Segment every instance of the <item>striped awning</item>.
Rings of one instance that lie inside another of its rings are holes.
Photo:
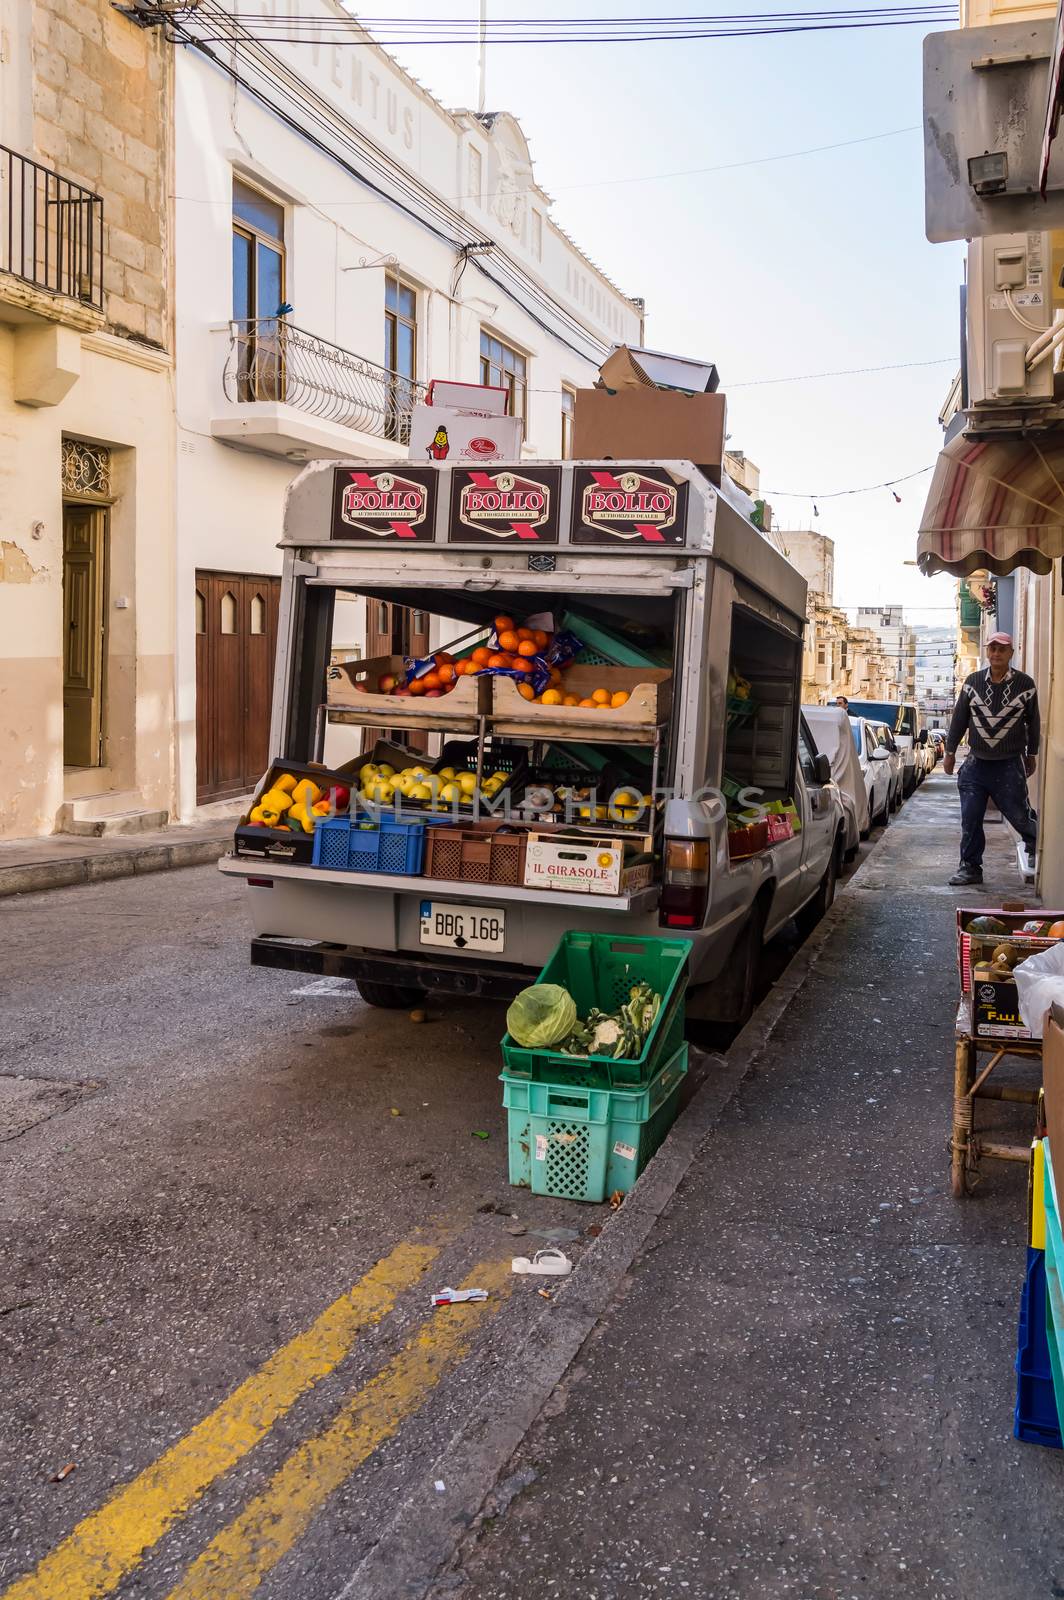
[[[1049,430],[1036,436],[981,439],[958,436],[940,453],[920,524],[917,561],[925,576],[945,571],[963,577],[984,568],[1002,577],[1021,565],[1043,575],[1052,571],[1052,562],[1064,556],[1064,430]]]

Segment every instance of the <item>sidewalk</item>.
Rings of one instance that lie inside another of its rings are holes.
[[[1025,1260],[1025,1169],[992,1162],[975,1198],[950,1199],[948,1157],[956,997],[954,910],[974,895],[944,887],[957,859],[959,817],[955,782],[937,773],[908,804],[845,894],[818,961],[693,1165],[602,1321],[506,1470],[514,1498],[468,1537],[457,1566],[431,1592],[474,1600],[548,1600],[565,1593],[592,1599],[839,1600],[889,1594],[909,1600],[1022,1600],[1064,1593],[1064,1455],[1012,1439],[1016,1321]],[[1005,827],[991,827],[983,902],[1023,897]],[[1002,1126],[1027,1131],[1030,1109],[1000,1105]]]
[[[56,835],[37,839],[0,841],[0,897],[184,867],[217,860],[230,845],[236,818],[230,817],[188,826],[174,825],[157,831],[97,838]]]

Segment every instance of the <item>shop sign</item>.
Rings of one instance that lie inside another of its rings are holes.
[[[679,545],[683,543],[687,496],[687,482],[676,484],[666,474],[647,469],[617,467],[613,470],[602,468],[574,470],[573,517],[571,539],[574,544],[612,545],[622,541],[648,545]]]
[[[407,467],[404,463],[403,470],[368,471],[344,466],[335,470],[332,538],[339,540],[361,542],[393,541],[428,542],[433,541],[437,478],[436,468]]]
[[[472,469],[455,470],[452,482],[451,516],[448,537],[450,542],[482,544],[515,540],[530,543],[553,544],[558,542],[558,506],[561,473],[558,467],[519,473],[507,468],[502,470]]]

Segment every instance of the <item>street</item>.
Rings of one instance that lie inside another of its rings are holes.
[[[4,1434],[0,1442],[4,1600],[102,1595],[332,1600],[485,1392],[501,1395],[544,1306],[533,1282],[512,1279],[508,1259],[544,1244],[536,1229],[576,1229],[564,1247],[580,1259],[611,1214],[508,1189],[497,1065],[501,1009],[488,1003],[438,1002],[423,1025],[294,976],[249,968],[240,893],[209,867],[9,900],[2,1077]],[[1023,1255],[1023,1173],[993,1168],[975,1200],[951,1202],[947,1179],[955,893],[942,887],[956,844],[956,787],[939,774],[903,810],[839,907],[838,930],[722,1118],[513,1467],[525,1492],[474,1535],[442,1586],[474,1595],[793,1595],[1048,1596],[1064,1581],[1064,1552],[1056,1535],[1003,1544],[1009,1528],[1053,1526],[1062,1463],[1011,1438],[1015,1314]],[[487,1302],[432,1312],[428,1296],[445,1285],[487,1287]]]

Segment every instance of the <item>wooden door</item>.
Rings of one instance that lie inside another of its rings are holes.
[[[237,796],[252,789],[267,766],[273,668],[276,644],[280,581],[277,577],[199,572],[196,577],[197,799],[200,803]]]
[[[424,656],[429,650],[429,618],[426,612],[396,605],[390,602],[367,599],[367,636],[366,655],[370,658],[388,654]]]
[[[63,704],[64,708],[64,765],[75,767],[92,767],[102,765],[103,729],[103,681],[106,617],[104,602],[106,562],[107,508],[87,505],[69,505],[63,507],[63,554],[64,654]]]

